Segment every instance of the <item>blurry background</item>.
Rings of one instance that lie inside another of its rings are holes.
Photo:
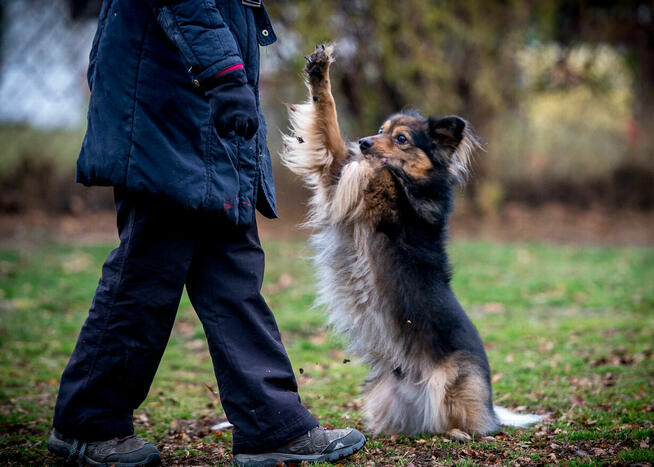
[[[269,125],[281,219],[259,223],[267,258],[263,292],[277,320],[306,405],[327,426],[362,426],[360,390],[367,370],[325,326],[325,313],[314,303],[315,285],[304,232],[296,227],[304,215],[307,194],[296,177],[279,165],[280,134],[288,125],[284,104],[305,99],[302,77],[304,58],[318,42],[333,41],[338,49],[332,80],[344,134],[353,139],[374,133],[387,115],[405,108],[418,108],[425,114],[457,113],[472,122],[487,151],[478,153],[468,185],[460,191],[451,224],[452,287],[482,335],[493,372],[494,401],[516,410],[551,415],[548,421],[529,430],[507,430],[471,443],[458,443],[437,435],[373,437],[357,455],[355,465],[542,465],[546,463],[650,465],[654,462],[654,287],[654,8],[651,1],[484,0],[454,1],[410,0],[267,0],[279,41],[262,49],[262,96]],[[85,73],[100,0],[0,0],[0,465],[55,465],[45,446],[59,381],[91,302],[102,263],[117,242],[111,189],[76,186],[73,170],[83,135],[88,92]],[[204,332],[185,294],[166,353],[147,399],[135,414],[138,433],[158,445],[166,465],[226,465],[231,463],[231,432],[214,432],[211,427],[223,420]]]
[[[471,122],[484,142],[487,151],[477,155],[470,181],[460,197],[453,223],[455,233],[513,238],[651,243],[654,205],[654,10],[647,1],[433,1],[311,0],[307,1],[271,0],[266,3],[280,41],[262,49],[262,95],[270,129],[270,145],[275,165],[281,220],[261,224],[264,231],[293,232],[304,211],[305,192],[296,178],[278,164],[279,134],[287,128],[285,102],[298,102],[306,96],[301,77],[304,58],[318,42],[331,41],[336,44],[337,60],[332,79],[344,133],[351,139],[374,133],[387,114],[414,107],[426,114],[459,114]],[[41,226],[54,226],[65,231],[104,230],[114,236],[111,189],[87,189],[74,183],[74,165],[83,135],[88,94],[85,73],[100,0],[0,0],[0,235],[26,235]]]

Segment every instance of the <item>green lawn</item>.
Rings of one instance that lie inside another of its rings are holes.
[[[548,421],[528,430],[509,430],[465,444],[439,435],[370,437],[365,449],[354,458],[354,465],[415,465],[538,464],[568,461],[570,465],[614,463],[654,462],[654,335],[654,249],[605,248],[462,242],[450,246],[455,270],[453,288],[485,340],[493,373],[495,402],[527,412],[549,413]],[[40,248],[0,250],[0,465],[53,464],[45,445],[59,378],[88,309],[98,279],[101,264],[112,246],[76,246],[52,243]],[[361,427],[360,389],[367,370],[344,350],[343,342],[323,329],[323,310],[311,308],[314,295],[312,269],[305,244],[299,242],[266,242],[267,272],[264,293],[275,313],[297,375],[303,401],[324,425]],[[189,303],[184,296],[176,326],[148,398],[136,414],[137,432],[158,444],[167,464],[221,465],[230,462],[230,433],[211,433],[211,425],[225,418],[212,391],[216,386],[202,328]]]

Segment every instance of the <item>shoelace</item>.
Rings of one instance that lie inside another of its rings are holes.
[[[84,456],[87,446],[87,442],[82,441],[80,446],[80,440],[74,440],[72,444],[71,449],[67,458],[66,463],[71,465],[75,460],[79,466],[84,466]]]
[[[118,444],[132,438],[136,437],[135,433],[127,436],[126,437],[120,438],[115,437],[114,440],[116,444]]]
[[[324,427],[320,426],[316,427],[321,430],[325,431],[328,430]],[[310,438],[311,438],[311,431],[313,430],[309,430],[307,433],[307,437]],[[295,443],[293,443],[289,445],[292,447],[293,447],[297,444]]]

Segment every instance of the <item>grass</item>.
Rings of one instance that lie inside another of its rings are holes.
[[[353,464],[410,465],[546,464],[567,461],[571,465],[653,462],[654,388],[653,332],[654,328],[654,249],[570,247],[523,244],[506,245],[463,241],[450,247],[456,274],[452,286],[484,338],[493,372],[495,402],[526,412],[549,413],[548,421],[527,430],[509,430],[465,444],[440,435],[370,437],[365,449],[354,458]],[[17,465],[55,463],[44,447],[59,380],[96,287],[101,265],[112,245],[84,246],[47,243],[35,249],[0,249],[0,463]],[[266,242],[267,270],[264,292],[275,314],[297,376],[304,403],[325,425],[362,427],[360,388],[367,370],[348,354],[341,339],[323,330],[323,310],[311,308],[314,295],[312,269],[305,244],[298,242]],[[230,462],[231,432],[212,432],[210,426],[225,417],[212,390],[216,385],[202,328],[185,295],[167,350],[146,402],[136,412],[137,433],[157,443],[167,464],[221,465]]]
[[[80,143],[84,135],[84,128],[72,130],[40,130],[21,125],[0,125],[0,179],[11,177],[15,175],[16,170],[20,168],[21,164],[28,163],[39,165],[46,165],[58,174],[67,173],[75,168],[75,163],[79,150]]]

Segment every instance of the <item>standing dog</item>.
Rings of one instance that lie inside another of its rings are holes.
[[[319,46],[308,60],[306,68],[310,99],[307,103],[290,107],[292,134],[285,136],[284,164],[301,176],[312,190],[309,224],[318,231],[312,238],[319,278],[319,302],[328,308],[332,327],[348,336],[352,351],[372,368],[366,383],[364,411],[368,427],[375,433],[451,432],[464,438],[468,434],[484,435],[496,431],[499,425],[526,426],[539,420],[538,416],[513,414],[507,410],[493,406],[489,365],[479,334],[461,307],[450,287],[451,270],[445,247],[446,225],[453,201],[453,188],[466,174],[470,154],[478,145],[466,122],[455,116],[425,118],[414,112],[396,114],[383,123],[377,134],[348,145],[341,138],[329,77],[332,47]]]

